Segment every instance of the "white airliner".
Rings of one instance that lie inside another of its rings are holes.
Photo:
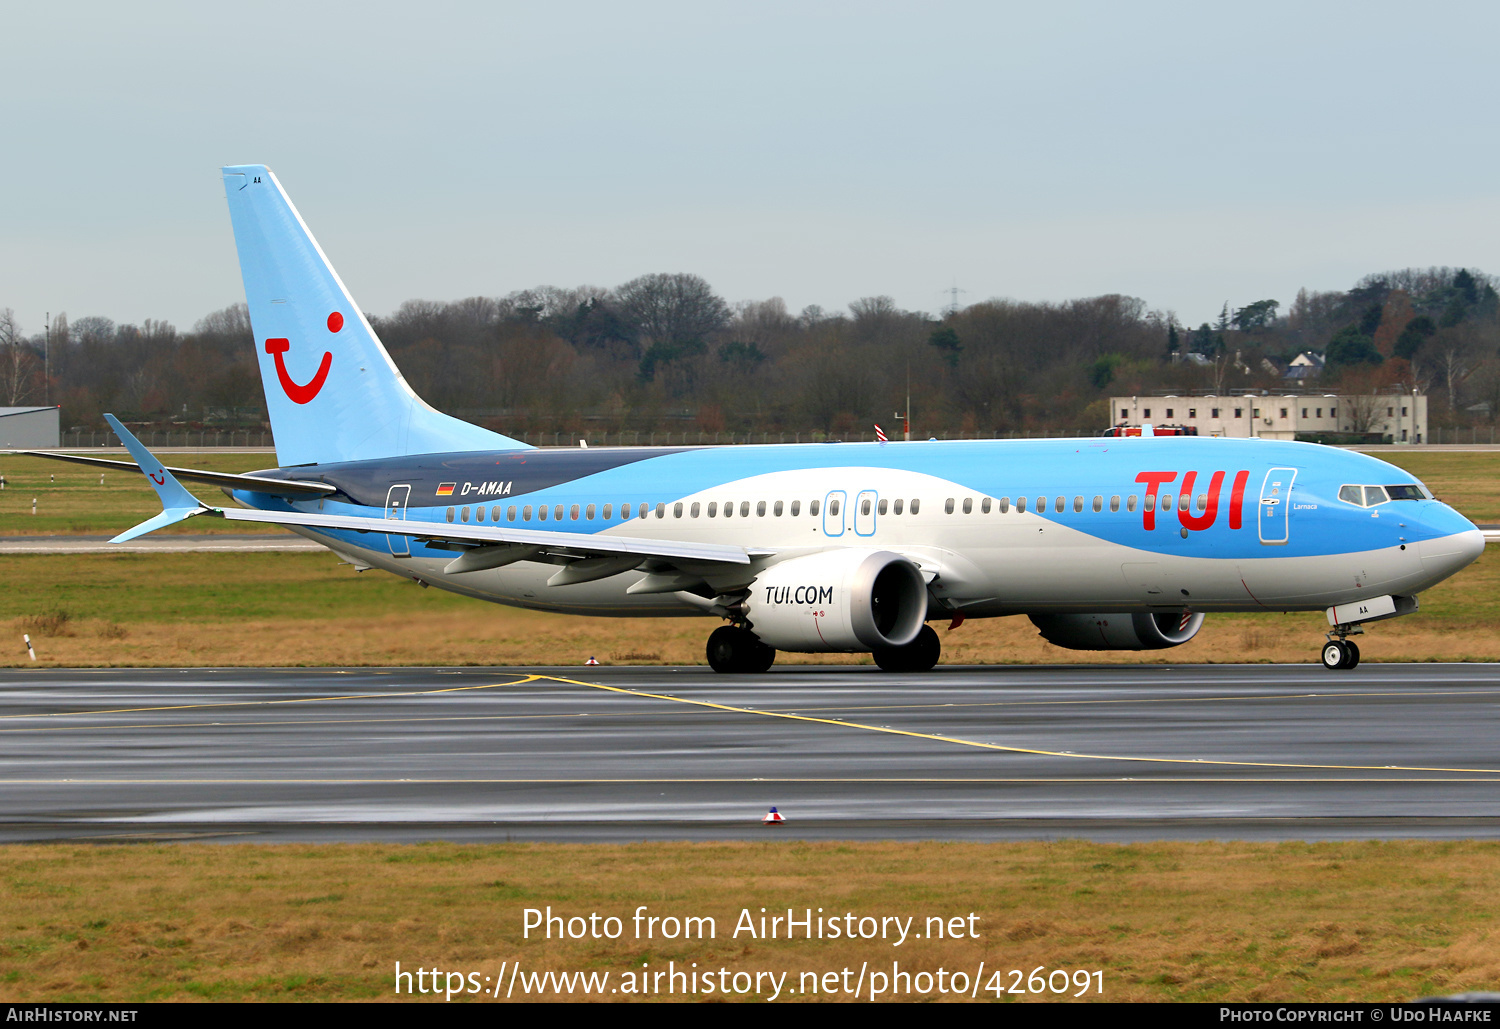
[[[248,476],[164,467],[111,416],[110,423],[162,497],[164,512],[116,538],[118,542],[197,515],[285,525],[352,561],[480,599],[544,610],[590,614],[706,616],[726,623],[708,635],[707,660],[718,672],[765,671],[777,651],[869,653],[886,670],[926,671],[939,660],[939,639],[927,622],[1023,614],[1055,645],[1086,650],[1168,648],[1191,640],[1209,612],[1326,610],[1330,626],[1321,656],[1328,668],[1354,668],[1363,624],[1415,611],[1417,594],[1475,561],[1485,545],[1481,531],[1402,470],[1368,456],[1310,444],[1186,437],[654,448],[538,449],[442,414],[412,392],[269,168],[237,165],[222,170],[280,467]],[[241,507],[210,508],[187,492],[178,479],[219,485]]]

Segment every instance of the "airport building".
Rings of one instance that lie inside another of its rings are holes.
[[[43,448],[56,448],[60,446],[60,409],[55,406],[42,407],[0,407],[0,449]]]
[[[1337,436],[1379,437],[1386,442],[1423,443],[1428,437],[1428,396],[1414,390],[1358,395],[1285,391],[1225,394],[1119,396],[1111,398],[1113,426],[1166,425],[1185,426],[1200,435],[1244,438],[1255,437],[1289,440]]]

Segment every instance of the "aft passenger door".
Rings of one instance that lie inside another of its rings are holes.
[[[406,521],[406,511],[411,489],[410,485],[397,485],[390,487],[385,507],[385,519]],[[393,557],[410,558],[410,537],[403,535],[388,535],[387,539],[390,552]]]
[[[1273,468],[1267,474],[1263,482],[1260,499],[1258,524],[1260,541],[1267,545],[1285,545],[1289,539],[1289,517],[1291,493],[1297,470],[1292,468]]]

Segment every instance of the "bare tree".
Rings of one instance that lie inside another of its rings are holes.
[[[40,399],[41,362],[28,342],[22,335],[11,308],[0,309],[0,395],[9,406],[18,406],[26,401]]]
[[[653,379],[657,367],[706,353],[709,337],[728,323],[731,311],[725,301],[714,293],[707,281],[696,275],[658,273],[639,277],[618,287],[614,292],[615,299],[625,317],[633,324],[646,346],[640,365],[640,376],[647,381]]]

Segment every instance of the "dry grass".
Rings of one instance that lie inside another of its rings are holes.
[[[623,972],[668,964],[798,974],[901,963],[905,969],[1103,969],[1106,1000],[1401,1000],[1429,994],[1492,988],[1500,974],[1500,940],[1491,915],[1500,905],[1500,848],[1489,843],[1363,842],[1322,844],[1202,843],[811,844],[777,840],[757,844],[208,846],[15,846],[0,852],[6,902],[0,932],[0,977],[7,1000],[394,999],[394,964],[497,975],[502,961],[522,961],[523,970]],[[740,910],[764,907],[868,915],[952,916],[978,913],[979,940],[910,940],[899,949],[878,941],[762,940],[730,936]],[[522,939],[522,909],[550,907],[564,915],[629,916],[640,903],[656,914],[715,916],[718,938],[700,941],[594,940]]]
[[[606,664],[702,664],[704,640],[715,621],[705,618],[614,619],[545,614],[476,602],[375,572],[357,576],[330,554],[57,555],[1,557],[0,626],[10,624],[15,648],[0,648],[0,666],[30,665],[19,636],[31,633],[41,666],[393,665],[581,665],[592,656]],[[1211,615],[1196,638],[1182,647],[1150,652],[1086,652],[1061,649],[1042,640],[1025,617],[967,621],[955,631],[938,624],[946,664],[983,664],[1313,662],[1327,624],[1321,613]],[[1486,554],[1475,565],[1423,595],[1419,614],[1373,625],[1360,642],[1364,661],[1500,661],[1500,637],[1492,630],[1500,611],[1500,554]],[[871,663],[868,655],[781,655],[778,664]]]

